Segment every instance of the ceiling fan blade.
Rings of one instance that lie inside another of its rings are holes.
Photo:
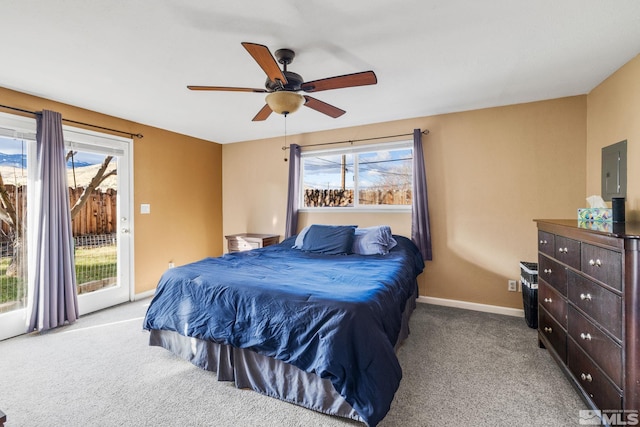
[[[186,87],[191,90],[208,91],[221,91],[244,92],[249,92],[264,93],[269,92],[265,89],[250,88],[232,87],[210,86],[198,86],[190,85]]]
[[[270,80],[274,82],[280,80],[283,85],[287,84],[287,79],[269,50],[266,46],[258,44],[246,42],[241,43],[267,75]]]
[[[252,120],[253,121],[263,121],[267,119],[270,115],[272,111],[270,107],[266,104],[264,106],[256,115]]]
[[[304,96],[306,101],[304,105],[317,111],[327,115],[333,118],[337,118],[346,113],[347,112],[343,110],[331,105],[312,97],[308,96]]]
[[[326,90],[351,87],[367,85],[372,85],[377,83],[377,78],[373,70],[345,75],[338,76],[301,83],[301,89],[307,92],[314,92]]]

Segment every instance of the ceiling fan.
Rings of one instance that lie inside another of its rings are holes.
[[[326,78],[307,82],[298,74],[287,70],[287,66],[292,62],[296,53],[290,49],[280,49],[275,52],[275,60],[267,46],[246,42],[241,43],[267,75],[265,89],[255,88],[211,86],[187,86],[189,90],[246,92],[267,93],[266,104],[251,121],[262,121],[267,119],[272,111],[285,115],[295,112],[299,107],[303,105],[334,118],[341,117],[346,111],[307,95],[299,95],[299,91],[310,93],[334,89],[377,84],[377,77],[373,71],[368,71]],[[283,64],[282,71],[277,63]]]

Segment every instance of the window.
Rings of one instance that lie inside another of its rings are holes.
[[[380,144],[329,150],[307,151],[301,153],[301,186],[300,209],[330,209],[394,209],[405,210],[410,209],[412,201],[413,144],[409,141],[398,143]]]

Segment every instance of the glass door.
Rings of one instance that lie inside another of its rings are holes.
[[[67,167],[73,231],[79,311],[80,315],[131,300],[131,260],[132,249],[130,210],[131,202],[130,140],[109,138],[105,139],[95,134],[84,133],[64,138],[67,148]]]
[[[26,213],[28,183],[29,179],[27,165],[28,154],[35,145],[35,134],[0,128],[0,340],[13,336],[24,333],[26,329],[27,278]]]
[[[65,126],[64,130],[67,158],[67,168],[73,231],[79,311],[81,315],[133,299],[132,273],[132,223],[129,210],[132,205],[132,140]],[[0,340],[25,333],[27,321],[27,258],[26,219],[28,190],[34,181],[33,168],[29,166],[35,155],[35,119],[0,113]]]

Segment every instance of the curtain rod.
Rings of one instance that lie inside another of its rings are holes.
[[[82,122],[63,118],[62,119],[63,122],[71,123],[94,128],[123,134],[128,135],[132,138],[135,137],[141,139],[144,137],[141,133],[135,134],[130,132],[122,131],[115,129],[100,126]],[[37,112],[23,109],[9,106],[0,104],[0,107],[3,108],[21,112],[34,115],[40,114]]]
[[[323,143],[311,144],[305,145],[301,145],[301,149],[302,148],[317,146],[321,146],[339,144],[350,143],[366,141],[391,138],[397,137],[412,136],[414,133],[408,133],[406,134],[402,134],[385,136],[365,138],[359,139],[339,141]],[[429,134],[429,130],[426,129],[420,133],[425,135]],[[283,146],[281,150],[288,150],[290,146]]]

